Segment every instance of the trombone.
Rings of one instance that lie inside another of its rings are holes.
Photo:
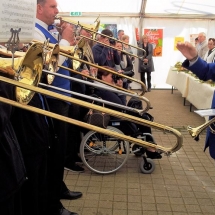
[[[128,55],[132,56],[141,60],[142,60],[144,56],[141,57],[137,55],[127,52],[124,50],[122,50],[112,46],[106,44],[92,38],[89,38],[83,35],[81,35],[79,36],[85,39],[88,39],[97,43],[102,44],[100,45],[106,46],[121,52]],[[120,43],[124,43],[122,41],[118,40]]]
[[[150,102],[147,98],[143,97],[138,97],[140,96],[129,94],[131,93],[122,92],[119,90],[112,88],[108,88],[108,90],[116,93],[120,93],[125,95],[130,96],[137,98],[138,98],[143,101],[146,102],[146,106],[145,109],[141,110],[140,110],[126,106],[117,104],[112,102],[108,102],[108,101],[89,96],[75,92],[62,89],[61,88],[50,85],[45,84],[40,82],[39,85],[47,88],[51,88],[56,90],[61,91],[78,96],[84,98],[89,99],[106,104],[120,108],[126,110],[130,111],[135,112],[142,116],[143,114],[144,113],[148,111],[151,107]],[[43,72],[44,72],[51,75],[60,77],[74,81],[92,86],[96,88],[107,89],[97,84],[75,78],[60,74],[51,72],[52,71],[44,70],[43,68]]]
[[[63,50],[58,47],[60,46],[57,44],[52,44],[48,42],[48,41],[43,44],[39,41],[32,41],[39,46],[43,47],[43,59],[45,70],[42,70],[47,73],[48,73],[47,78],[48,85],[52,83],[55,75],[61,77],[83,83],[98,88],[102,88],[102,87],[96,84],[90,82],[82,81],[82,80],[70,77],[60,74],[56,73],[57,67],[63,68],[72,72],[76,74],[80,74],[80,72],[70,69],[66,67],[57,65],[58,60],[58,56],[57,55],[60,49],[62,51]],[[88,75],[82,74],[83,77],[89,78],[107,85],[111,86],[111,88],[117,88],[114,90],[115,89],[111,89],[109,90],[118,93],[122,93],[125,95],[137,98],[145,102],[146,106],[144,110],[135,110],[141,115],[148,111],[151,107],[149,100],[141,95],[137,95],[136,93],[126,89],[116,86],[107,83],[101,80]],[[80,59],[77,59],[77,61],[87,63],[94,66],[98,68],[102,68],[103,70],[107,70],[112,73],[128,78],[137,82],[143,83],[138,80],[129,77],[107,69],[88,62]],[[71,49],[71,52],[76,53],[76,48],[74,47],[66,47],[63,51],[67,52],[68,53]],[[80,41],[80,43],[77,49],[78,51],[79,47],[83,47],[84,45],[83,41]],[[46,87],[50,87],[51,89],[51,86],[47,85],[46,86]],[[52,47],[53,49],[52,50],[48,47]],[[23,52],[19,52],[23,55],[24,57]],[[73,57],[71,56],[67,56],[71,58]],[[126,109],[125,107],[124,105],[124,109]],[[18,52],[17,57],[19,54]],[[59,91],[61,90],[60,88]]]
[[[103,107],[86,102],[73,98],[56,93],[37,87],[33,85],[30,85],[0,76],[0,81],[3,81],[7,83],[12,84],[23,89],[31,91],[56,98],[64,101],[74,103],[87,108],[91,108],[99,111],[104,112],[116,117],[128,120],[132,122],[145,125],[154,128],[164,131],[166,133],[170,133],[176,136],[177,141],[175,145],[171,148],[166,148],[162,146],[153,144],[142,140],[125,135],[110,131],[106,129],[101,128],[66,117],[43,110],[23,104],[1,97],[0,96],[0,101],[21,108],[51,117],[57,119],[73,124],[83,127],[89,130],[91,130],[108,135],[137,144],[146,148],[150,147],[154,148],[159,151],[169,155],[177,151],[182,147],[183,139],[182,134],[178,131],[176,129],[153,122],[149,121],[136,117],[116,111]]]
[[[194,140],[198,141],[199,140],[199,136],[202,131],[208,127],[209,127],[211,133],[215,134],[215,130],[211,127],[212,123],[214,126],[215,121],[215,117],[213,117],[213,118],[201,125],[195,128],[193,128],[190,126],[187,127],[187,129],[190,134]]]
[[[60,55],[70,58],[76,61],[84,63],[99,69],[105,70],[120,77],[125,78],[131,81],[133,81],[141,85],[142,92],[138,95],[141,96],[145,94],[146,88],[145,84],[139,80],[135,79],[125,75],[121,74],[109,69],[104,68],[100,66],[87,61],[81,59],[77,57],[70,55],[76,53],[77,48],[76,50],[73,46],[67,47],[62,47],[64,46],[60,47]],[[92,79],[111,86],[113,87],[112,85],[97,79],[91,76],[85,75],[83,75],[84,77]],[[70,71],[77,74],[81,74],[80,73],[72,69],[59,65],[57,66],[60,68],[62,68]],[[136,94],[136,93],[120,87],[116,86],[115,85],[114,87],[118,89],[120,90],[134,94]],[[32,42],[38,43],[42,43],[41,41],[33,40]],[[49,47],[54,47],[54,44],[49,43]],[[81,41],[79,42],[82,44],[85,42]],[[78,54],[75,55],[78,56]],[[82,46],[83,48],[83,45]]]
[[[62,17],[56,16],[57,21],[58,19],[62,20],[62,21],[70,24],[77,25],[84,29],[88,31],[90,31],[94,34],[92,35],[98,34],[104,37],[106,37],[113,40],[118,41],[123,44],[127,45],[140,50],[144,52],[146,55],[146,51],[143,49],[137,46],[134,46],[130,44],[124,42],[120,40],[116,39],[113,37],[108,36],[101,33],[97,33],[99,25],[98,24],[97,29],[96,27],[94,31],[92,27],[90,28],[87,26],[89,25],[83,24],[79,22],[74,21],[69,18]]]
[[[41,114],[73,124],[104,134],[108,135],[137,144],[146,148],[151,147],[168,155],[178,150],[182,147],[183,139],[182,134],[178,131],[170,127],[166,126],[153,122],[149,121],[120,112],[116,111],[80,100],[66,96],[44,89],[37,87],[41,78],[42,71],[43,67],[43,48],[40,43],[36,43],[31,45],[26,54],[23,58],[16,58],[16,63],[13,70],[12,67],[12,59],[11,61],[11,66],[8,61],[6,67],[4,59],[0,59],[0,70],[7,72],[12,70],[15,76],[15,80],[14,80],[0,76],[0,81],[2,81],[15,86],[16,99],[18,102],[14,101],[1,97],[0,96],[0,101],[21,108]],[[91,108],[101,112],[107,113],[118,118],[125,119],[138,124],[144,125],[161,130],[167,133],[173,134],[176,138],[176,142],[174,146],[170,148],[166,148],[162,146],[153,144],[140,139],[131,137],[126,135],[114,132],[72,119],[27,105],[34,95],[36,93],[38,93],[68,102],[74,103],[87,108]]]

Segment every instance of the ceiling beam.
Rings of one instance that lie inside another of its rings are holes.
[[[171,19],[191,19],[200,20],[204,19],[209,20],[214,20],[215,18],[215,14],[204,15],[200,14],[162,14],[146,13],[144,12],[143,14],[142,9],[140,13],[106,13],[88,12],[83,12],[81,17],[98,17],[100,14],[100,17],[123,17],[146,18],[152,18]],[[57,15],[64,17],[70,17],[70,13],[68,12],[62,12]],[[145,2],[146,2],[146,0],[142,0]]]

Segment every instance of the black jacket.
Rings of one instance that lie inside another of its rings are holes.
[[[94,58],[95,63],[98,63],[99,66],[108,66],[112,68],[114,68],[116,63],[116,65],[119,65],[120,63],[120,57],[117,51],[117,50],[109,48],[99,44],[96,44],[96,45],[92,47],[92,50]]]
[[[50,136],[49,128],[47,120],[47,118],[43,115],[22,109],[18,108],[16,108],[13,115],[12,120],[12,124],[13,126],[23,154],[34,154],[47,149],[49,146],[49,140]],[[31,100],[28,105],[42,109],[43,109],[43,107],[41,99],[38,94],[35,94]]]
[[[12,196],[20,187],[26,179],[26,173],[22,156],[18,142],[10,120],[13,110],[12,106],[5,103],[0,102],[0,202]],[[0,81],[0,96],[3,97],[14,100],[15,99],[14,90],[14,86]],[[3,76],[10,77],[5,74],[0,72],[0,75]]]

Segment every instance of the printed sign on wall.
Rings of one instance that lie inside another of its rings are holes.
[[[144,35],[147,35],[149,39],[149,41],[153,46],[153,56],[162,56],[162,52],[163,40],[163,29],[144,29]]]
[[[175,37],[174,42],[174,51],[175,51],[179,50],[176,48],[176,46],[178,42],[182,42],[183,44],[184,40],[184,37]]]
[[[196,45],[195,39],[198,38],[198,34],[190,34],[190,44],[191,42],[193,46],[197,46]]]

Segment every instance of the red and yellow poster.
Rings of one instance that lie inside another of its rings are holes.
[[[139,42],[140,40],[139,30],[140,29],[136,28],[135,29],[136,40]]]
[[[149,41],[153,46],[153,56],[162,56],[162,52],[163,40],[163,29],[144,29],[144,35],[147,35],[149,39]]]

